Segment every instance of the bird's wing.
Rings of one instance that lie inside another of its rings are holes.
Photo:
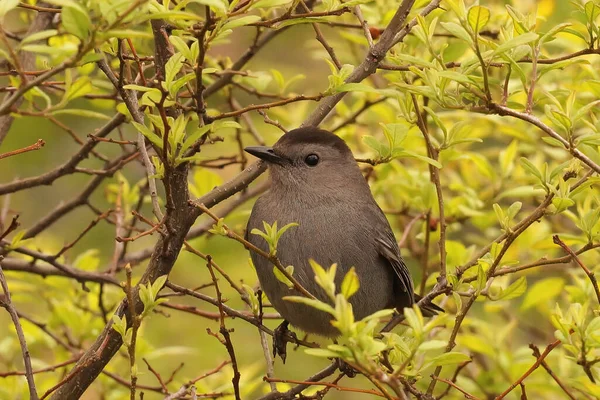
[[[384,235],[376,239],[378,246],[378,253],[387,260],[394,270],[399,279],[400,287],[407,295],[410,301],[410,305],[414,303],[414,294],[413,283],[409,271],[400,254],[400,251],[393,235],[390,230],[390,234]]]

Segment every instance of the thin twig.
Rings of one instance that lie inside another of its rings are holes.
[[[221,226],[225,229],[227,236],[243,244],[246,248],[255,252],[270,261],[286,278],[290,280],[296,290],[305,296],[311,299],[315,299],[315,297],[306,289],[286,270],[277,257],[266,252],[241,237],[227,226],[224,224]],[[219,222],[219,218],[213,213],[203,204],[192,202],[192,204],[199,208],[204,213],[210,216],[215,222]]]
[[[33,372],[30,355],[27,345],[22,327],[19,320],[18,314],[12,303],[10,294],[6,278],[2,270],[1,263],[4,257],[0,256],[0,286],[2,287],[4,294],[3,298],[0,298],[0,306],[6,309],[10,316],[14,325],[21,348],[25,369],[25,374],[29,389],[30,399],[34,400],[38,400],[38,396],[33,375]]]
[[[33,144],[20,149],[15,150],[0,154],[0,159],[6,158],[27,152],[41,149],[45,144],[45,141],[41,139],[38,139],[36,143]]]
[[[450,380],[446,379],[440,378],[436,376],[434,379],[441,382],[445,383],[459,391],[463,394],[466,399],[473,400],[479,400],[479,398],[471,394],[465,390],[461,388],[454,382]]]
[[[562,342],[558,339],[547,346],[542,354],[537,358],[535,363],[518,379],[513,383],[503,392],[493,400],[499,400],[503,399],[507,395],[534,371],[538,368],[549,353]]]
[[[223,342],[229,354],[233,370],[233,374],[232,383],[234,390],[236,400],[241,400],[240,393],[239,382],[241,376],[237,364],[237,360],[231,339],[230,332],[225,325],[225,313],[223,309],[223,301],[216,277],[213,270],[212,258],[209,254],[207,261],[207,267],[213,281],[217,298],[220,317],[220,327],[219,331],[223,337]]]
[[[599,303],[600,305],[600,292],[597,280],[593,271],[586,267],[576,254],[574,253],[572,249],[568,246],[560,239],[558,235],[553,235],[553,242],[561,247],[564,251],[568,253],[572,258],[583,270],[588,277],[593,287]]]
[[[575,396],[571,393],[567,386],[562,382],[550,367],[544,359],[541,363],[541,365],[548,373],[560,387],[571,400],[576,400]],[[535,357],[539,359],[541,355],[539,348],[533,344],[529,346],[532,350]]]

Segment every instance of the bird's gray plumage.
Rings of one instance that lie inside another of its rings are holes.
[[[413,283],[387,219],[375,201],[365,180],[350,150],[343,140],[331,133],[317,128],[300,128],[287,133],[270,149],[249,148],[248,151],[268,161],[272,183],[270,191],[256,201],[247,225],[247,238],[252,244],[268,252],[268,245],[262,237],[250,233],[255,227],[263,231],[263,221],[271,224],[277,220],[279,228],[294,221],[300,225],[285,231],[278,244],[277,255],[282,264],[294,266],[294,276],[301,285],[321,300],[327,301],[327,297],[316,283],[308,260],[313,259],[325,268],[334,263],[338,264],[336,282],[338,289],[345,274],[354,266],[359,277],[360,289],[350,298],[356,319],[360,319],[381,309],[410,307],[414,302]],[[272,263],[251,251],[251,255],[262,288],[277,311],[293,325],[307,332],[327,336],[335,336],[340,333],[331,325],[329,315],[302,304],[282,300],[283,296],[300,295],[295,289],[291,289],[274,277]],[[320,157],[317,166],[308,166],[304,159],[312,153]]]

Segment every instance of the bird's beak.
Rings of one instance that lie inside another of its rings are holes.
[[[251,146],[244,149],[247,153],[251,154],[258,158],[268,162],[273,163],[282,164],[285,160],[284,158],[278,155],[274,152],[272,147],[264,146]]]

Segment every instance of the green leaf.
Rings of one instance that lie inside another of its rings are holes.
[[[530,162],[527,158],[521,157],[520,160],[522,166],[530,173],[536,177],[542,182],[544,182],[544,178],[543,178],[541,173],[534,164]]]
[[[427,351],[441,349],[447,346],[447,342],[443,340],[431,340],[424,342],[419,345],[418,350],[423,351]]]
[[[321,22],[324,23],[332,20],[326,17],[302,17],[300,18],[293,18],[285,20],[278,24],[277,28],[282,28],[288,26],[300,24],[317,23]]]
[[[150,129],[146,126],[142,124],[132,121],[132,123],[136,129],[146,137],[153,144],[159,148],[162,149],[163,145],[162,139],[158,136]]]
[[[191,3],[196,3],[205,5],[210,7],[212,11],[214,11],[218,16],[223,15],[227,12],[228,8],[225,2],[221,0],[190,0]]]
[[[490,12],[488,8],[481,6],[473,6],[468,10],[467,20],[470,26],[476,34],[480,32],[490,20]]]
[[[215,172],[210,170],[206,168],[198,168],[194,170],[193,178],[193,182],[189,188],[192,195],[196,197],[200,197],[223,183],[221,176]]]
[[[159,276],[152,284],[152,289],[153,299],[157,299],[156,298],[159,292],[163,287],[168,279],[168,275],[164,274],[166,275]]]
[[[439,162],[426,156],[421,155],[415,152],[406,150],[402,150],[402,154],[411,157],[416,158],[429,164],[439,169],[441,169],[443,165]]]
[[[469,85],[474,83],[467,75],[454,71],[439,71],[438,74],[439,77],[446,78],[457,82],[462,83]]]
[[[294,286],[293,282],[289,279],[288,279],[286,275],[281,272],[278,268],[274,266],[273,269],[273,273],[277,280],[278,280],[283,283],[289,288],[293,288]],[[294,266],[290,265],[284,268],[288,272],[290,276],[292,276],[294,271]]]
[[[501,151],[499,157],[500,164],[504,178],[510,175],[514,167],[514,161],[516,157],[518,145],[518,140],[513,140],[509,146],[504,150]]]
[[[377,94],[381,93],[381,90],[375,88],[367,84],[361,83],[345,83],[335,88],[335,92],[356,92],[373,93]]]
[[[507,52],[507,51],[519,46],[524,45],[536,41],[539,37],[537,33],[532,32],[528,32],[521,35],[517,36],[498,46],[492,53],[492,57],[501,53]]]
[[[526,277],[522,276],[515,281],[508,287],[504,289],[497,295],[493,297],[491,295],[490,298],[492,300],[509,300],[521,296],[527,289],[527,282]]]
[[[477,284],[476,289],[478,293],[485,289],[487,282],[487,277],[485,272],[481,263],[479,263],[478,266],[477,280]]]
[[[358,276],[355,270],[355,267],[351,267],[351,269],[345,275],[341,285],[341,294],[347,299],[348,299],[357,292],[360,287],[360,284]]]
[[[511,205],[507,211],[507,216],[509,220],[511,220],[515,217],[522,207],[522,203],[518,201],[516,201]]]
[[[600,7],[593,1],[588,1],[585,5],[584,9],[585,11],[586,16],[590,22],[594,23],[598,15],[600,15]]]
[[[8,12],[9,11],[17,7],[20,1],[18,0],[3,0],[1,1],[0,2],[0,18],[4,17]]]
[[[436,357],[431,360],[431,366],[444,366],[448,365],[459,364],[471,360],[470,356],[459,352],[450,352],[443,354]]]
[[[327,358],[339,358],[340,356],[339,352],[334,351],[326,349],[312,348],[307,348],[304,353],[318,357]]]
[[[224,30],[228,29],[232,29],[243,26],[248,25],[259,21],[262,19],[258,16],[254,15],[249,15],[240,18],[227,20],[228,21],[220,28]]]
[[[60,110],[52,111],[51,114],[55,116],[67,114],[68,115],[73,115],[81,117],[91,118],[95,118],[105,120],[109,120],[112,118],[104,114],[92,110],[84,109],[64,109]]]
[[[45,39],[56,36],[58,33],[58,31],[54,29],[48,29],[50,30],[46,30],[35,33],[25,37],[20,43],[21,45],[32,42]],[[0,1],[0,3],[0,9],[2,6]],[[0,12],[0,18],[1,16],[1,10]]]
[[[555,39],[554,36],[558,33],[564,30],[565,30],[573,24],[569,23],[563,23],[553,27],[545,34],[540,38],[540,44],[542,44],[551,41]]]
[[[171,10],[169,11],[164,11],[154,12],[140,16],[136,21],[136,22],[140,23],[149,20],[158,19],[173,20],[171,21],[182,20],[187,20],[198,21],[203,20],[202,16],[190,12],[176,11]]]
[[[258,0],[258,1],[251,5],[249,9],[266,8],[277,7],[282,6],[288,4],[292,2],[292,0]]]
[[[180,37],[179,36],[171,35],[169,38],[169,40],[173,46],[177,49],[178,52],[182,53],[185,58],[189,61],[195,61],[192,57],[192,53],[190,49],[187,45],[185,41]]]
[[[141,92],[157,91],[158,89],[150,87],[133,84],[129,84],[123,86],[124,89],[140,91]]]
[[[460,25],[454,22],[440,22],[441,26],[450,33],[459,38],[465,41],[470,44],[472,44],[473,40],[467,31]]]
[[[510,5],[506,5],[507,11],[513,21],[514,30],[520,35],[525,34],[528,30],[524,22],[526,17],[520,13],[520,12]]]
[[[284,296],[283,299],[284,300],[292,302],[304,304],[316,309],[327,313],[335,317],[336,312],[334,308],[328,304],[318,300],[299,296]]]
[[[74,267],[79,270],[90,271],[96,271],[100,264],[100,260],[99,255],[100,253],[98,249],[90,249],[78,255],[73,264]]]
[[[521,305],[521,310],[524,311],[537,305],[548,301],[558,296],[562,291],[565,283],[563,278],[546,278],[535,283],[528,291]]]
[[[68,6],[62,8],[61,16],[62,18],[62,24],[66,31],[83,40],[88,39],[92,24],[89,15],[83,7],[76,7]]]
[[[171,56],[165,65],[165,79],[164,84],[169,92],[172,92],[170,87],[173,81],[183,66],[184,56],[182,53],[175,53],[172,57]],[[170,93],[173,95],[175,93]]]
[[[126,333],[127,326],[125,317],[120,317],[116,314],[114,314],[112,318],[113,323],[112,328],[120,334],[122,338],[124,338]]]
[[[83,77],[78,78],[75,82],[68,86],[68,88],[64,96],[64,101],[69,101],[77,98],[82,97],[93,92],[94,88],[89,77],[85,76],[81,76]]]
[[[327,271],[319,264],[313,259],[309,259],[309,263],[315,274],[315,280],[318,285],[323,288],[326,293],[330,298],[330,299],[335,300],[335,281],[334,281],[337,268],[337,264],[332,264],[329,270]]]
[[[193,132],[186,138],[182,145],[181,152],[181,153],[185,153],[185,151],[195,143],[200,137],[206,133],[211,129],[211,125],[204,125]]]

